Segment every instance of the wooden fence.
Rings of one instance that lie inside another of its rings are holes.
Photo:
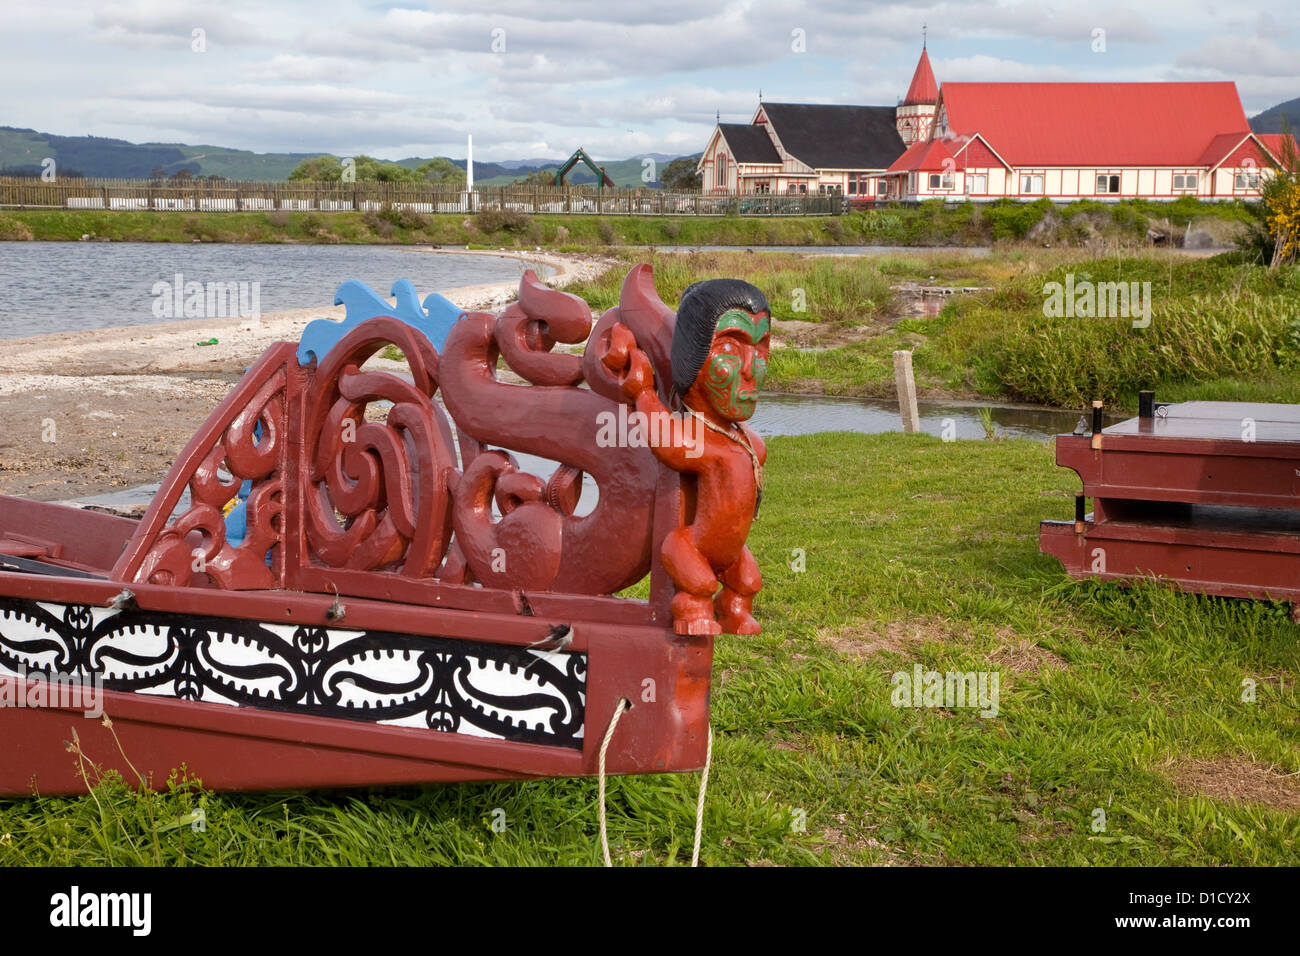
[[[471,195],[463,189],[422,183],[252,182],[193,180],[188,182],[96,179],[61,179],[50,183],[36,178],[0,177],[0,207],[138,211],[224,212],[251,211],[378,211],[386,205],[423,213],[474,213],[490,210],[511,210],[533,214],[570,214],[684,216],[766,216],[839,215],[845,207],[840,195],[708,195],[696,192],[669,192],[651,188],[628,189],[584,187],[504,186],[477,187]]]

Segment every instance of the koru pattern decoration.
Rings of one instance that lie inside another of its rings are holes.
[[[512,592],[516,610],[527,608],[529,593],[614,596],[661,568],[672,587],[658,589],[658,613],[670,610],[678,635],[759,634],[752,604],[762,585],[761,570],[745,543],[761,499],[766,448],[748,425],[764,381],[771,342],[771,310],[762,291],[740,280],[714,279],[688,287],[676,312],[659,299],[649,265],[638,265],[627,275],[617,305],[596,319],[582,298],[546,286],[530,269],[521,277],[518,300],[499,313],[458,313],[438,347],[410,286],[398,286],[403,318],[380,314],[337,326],[317,326],[299,348],[279,342],[254,365],[180,455],[111,577],[119,582],[245,590],[286,589],[385,598],[392,580],[447,607],[482,606],[482,590]],[[649,442],[609,441],[608,424],[635,416],[661,438]],[[245,509],[247,537],[227,536],[226,508]],[[406,367],[401,374],[367,364],[392,346]],[[549,474],[529,472],[519,453],[555,463]],[[589,513],[577,513],[585,482],[599,491]],[[353,318],[388,307],[373,293]],[[176,515],[187,487],[192,503]]]
[[[540,651],[509,645],[398,633],[275,624],[224,618],[0,598],[0,675],[11,676],[52,671],[85,679],[98,674],[106,689],[458,733],[521,742],[582,748],[587,664],[585,654]]]

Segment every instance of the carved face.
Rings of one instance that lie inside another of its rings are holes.
[[[718,322],[709,354],[695,384],[714,412],[725,421],[742,421],[751,417],[755,409],[759,391],[765,378],[770,344],[770,317],[767,312],[751,313],[742,309],[732,309],[723,314]]]

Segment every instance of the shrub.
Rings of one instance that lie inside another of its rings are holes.
[[[601,219],[598,224],[597,230],[600,237],[603,242],[608,245],[614,244],[617,238],[617,235],[612,225],[608,221]]]
[[[1047,274],[1013,280],[990,292],[956,304],[956,315],[940,347],[954,361],[968,361],[978,387],[1025,400],[1064,407],[1083,407],[1096,398],[1110,405],[1133,406],[1137,389],[1200,383],[1228,378],[1255,379],[1300,365],[1300,355],[1295,348],[1295,307],[1282,279],[1267,281],[1267,270],[1192,261],[1163,271],[1155,261],[1132,260],[1119,264],[1112,259],[1063,266]],[[1150,328],[1134,328],[1130,317],[1057,317],[1044,315],[1045,281],[1064,281],[1067,270],[1088,281],[1151,281],[1152,315]]]
[[[483,233],[488,234],[503,231],[510,233],[523,233],[528,231],[533,224],[531,217],[527,214],[517,210],[485,209],[477,214],[477,226]]]
[[[289,226],[292,221],[292,216],[290,212],[282,210],[277,210],[269,213],[267,218],[270,224],[276,228],[283,229]]]
[[[1111,211],[1112,220],[1121,231],[1136,237],[1145,237],[1149,226],[1149,220],[1133,204],[1122,202],[1113,207]]]
[[[378,215],[373,212],[368,212],[363,217],[363,221],[368,228],[384,239],[392,239],[396,228],[392,222],[386,219],[381,219]]]
[[[1051,207],[1050,201],[1045,198],[1032,203],[1027,204],[1008,199],[1000,200],[990,205],[986,210],[986,217],[990,224],[990,234],[993,239],[1023,239],[1034,225],[1038,223]]]
[[[433,223],[430,217],[415,210],[407,208],[396,209],[395,223],[398,227],[409,230],[428,230],[432,228]]]
[[[33,234],[28,226],[24,222],[0,215],[0,240],[11,241],[28,241],[33,240]]]
[[[192,237],[212,241],[216,240],[219,234],[218,225],[216,221],[210,217],[192,216],[186,218],[183,224],[183,231]]]

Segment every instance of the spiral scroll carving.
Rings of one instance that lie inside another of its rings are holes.
[[[325,567],[364,570],[394,569],[404,576],[423,577],[433,574],[446,553],[451,535],[449,477],[455,469],[455,446],[449,424],[433,398],[438,386],[439,357],[426,337],[393,318],[374,318],[360,325],[331,350],[313,378],[305,403],[304,440],[310,456],[304,498],[304,528],[311,562]],[[413,381],[388,372],[362,371],[364,362],[389,343],[398,347],[404,355]],[[377,403],[390,403],[385,422],[367,420],[366,409]]]

